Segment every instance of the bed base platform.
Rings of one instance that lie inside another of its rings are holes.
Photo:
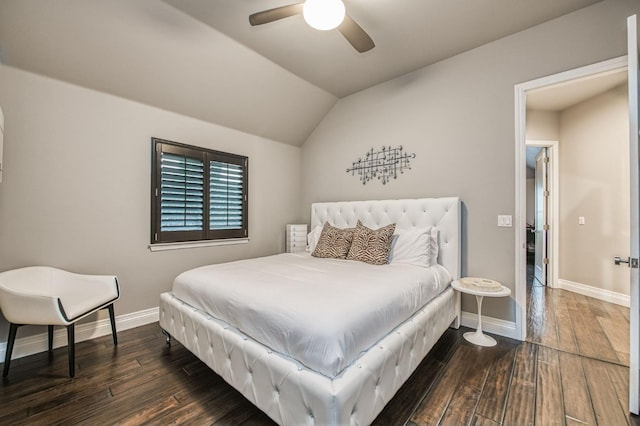
[[[307,368],[292,358],[273,351],[242,333],[233,327],[177,299],[169,291],[160,296],[160,324],[169,344],[172,336],[277,423],[283,425],[367,425],[373,421],[413,372],[448,327],[459,325],[460,296],[450,287],[365,352],[337,376],[330,378]]]

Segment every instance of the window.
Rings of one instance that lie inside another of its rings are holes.
[[[152,138],[151,233],[151,244],[160,243],[194,241],[236,238],[248,237],[248,157],[199,148],[159,139]]]

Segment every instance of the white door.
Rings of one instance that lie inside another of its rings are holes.
[[[542,148],[536,157],[535,176],[535,256],[534,275],[535,279],[543,285],[547,285],[547,257],[548,225],[548,198],[549,194],[548,187],[548,163],[547,148]]]
[[[630,286],[630,375],[629,388],[629,411],[638,415],[640,411],[640,372],[639,368],[640,346],[640,276],[637,263],[640,253],[640,187],[638,139],[639,135],[639,129],[638,125],[639,117],[638,101],[639,97],[639,80],[638,69],[639,63],[637,17],[635,15],[628,18],[628,70],[630,129],[630,173],[631,229],[630,259],[631,263]]]

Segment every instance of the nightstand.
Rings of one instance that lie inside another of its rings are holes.
[[[499,285],[498,289],[489,290],[485,290],[479,287],[475,288],[471,286],[465,286],[460,281],[456,280],[452,282],[452,287],[456,290],[467,294],[471,294],[476,296],[478,316],[478,325],[475,332],[467,332],[463,335],[466,340],[474,344],[487,347],[494,346],[497,344],[496,340],[493,338],[484,334],[482,328],[482,321],[481,312],[482,302],[484,297],[505,297],[511,295],[511,290],[503,285],[491,280],[485,280]],[[466,278],[470,280],[484,280],[479,278]]]
[[[307,244],[307,224],[286,224],[286,253],[293,253],[305,251]]]

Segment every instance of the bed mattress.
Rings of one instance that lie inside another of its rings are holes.
[[[331,378],[336,377],[359,356],[449,286],[452,277],[445,268],[439,265],[429,268],[398,264],[377,266],[355,261],[315,258],[306,253],[279,255],[201,267],[180,274],[174,281],[173,292],[176,297],[192,306],[234,326],[240,331],[273,350],[296,360],[310,369]]]

